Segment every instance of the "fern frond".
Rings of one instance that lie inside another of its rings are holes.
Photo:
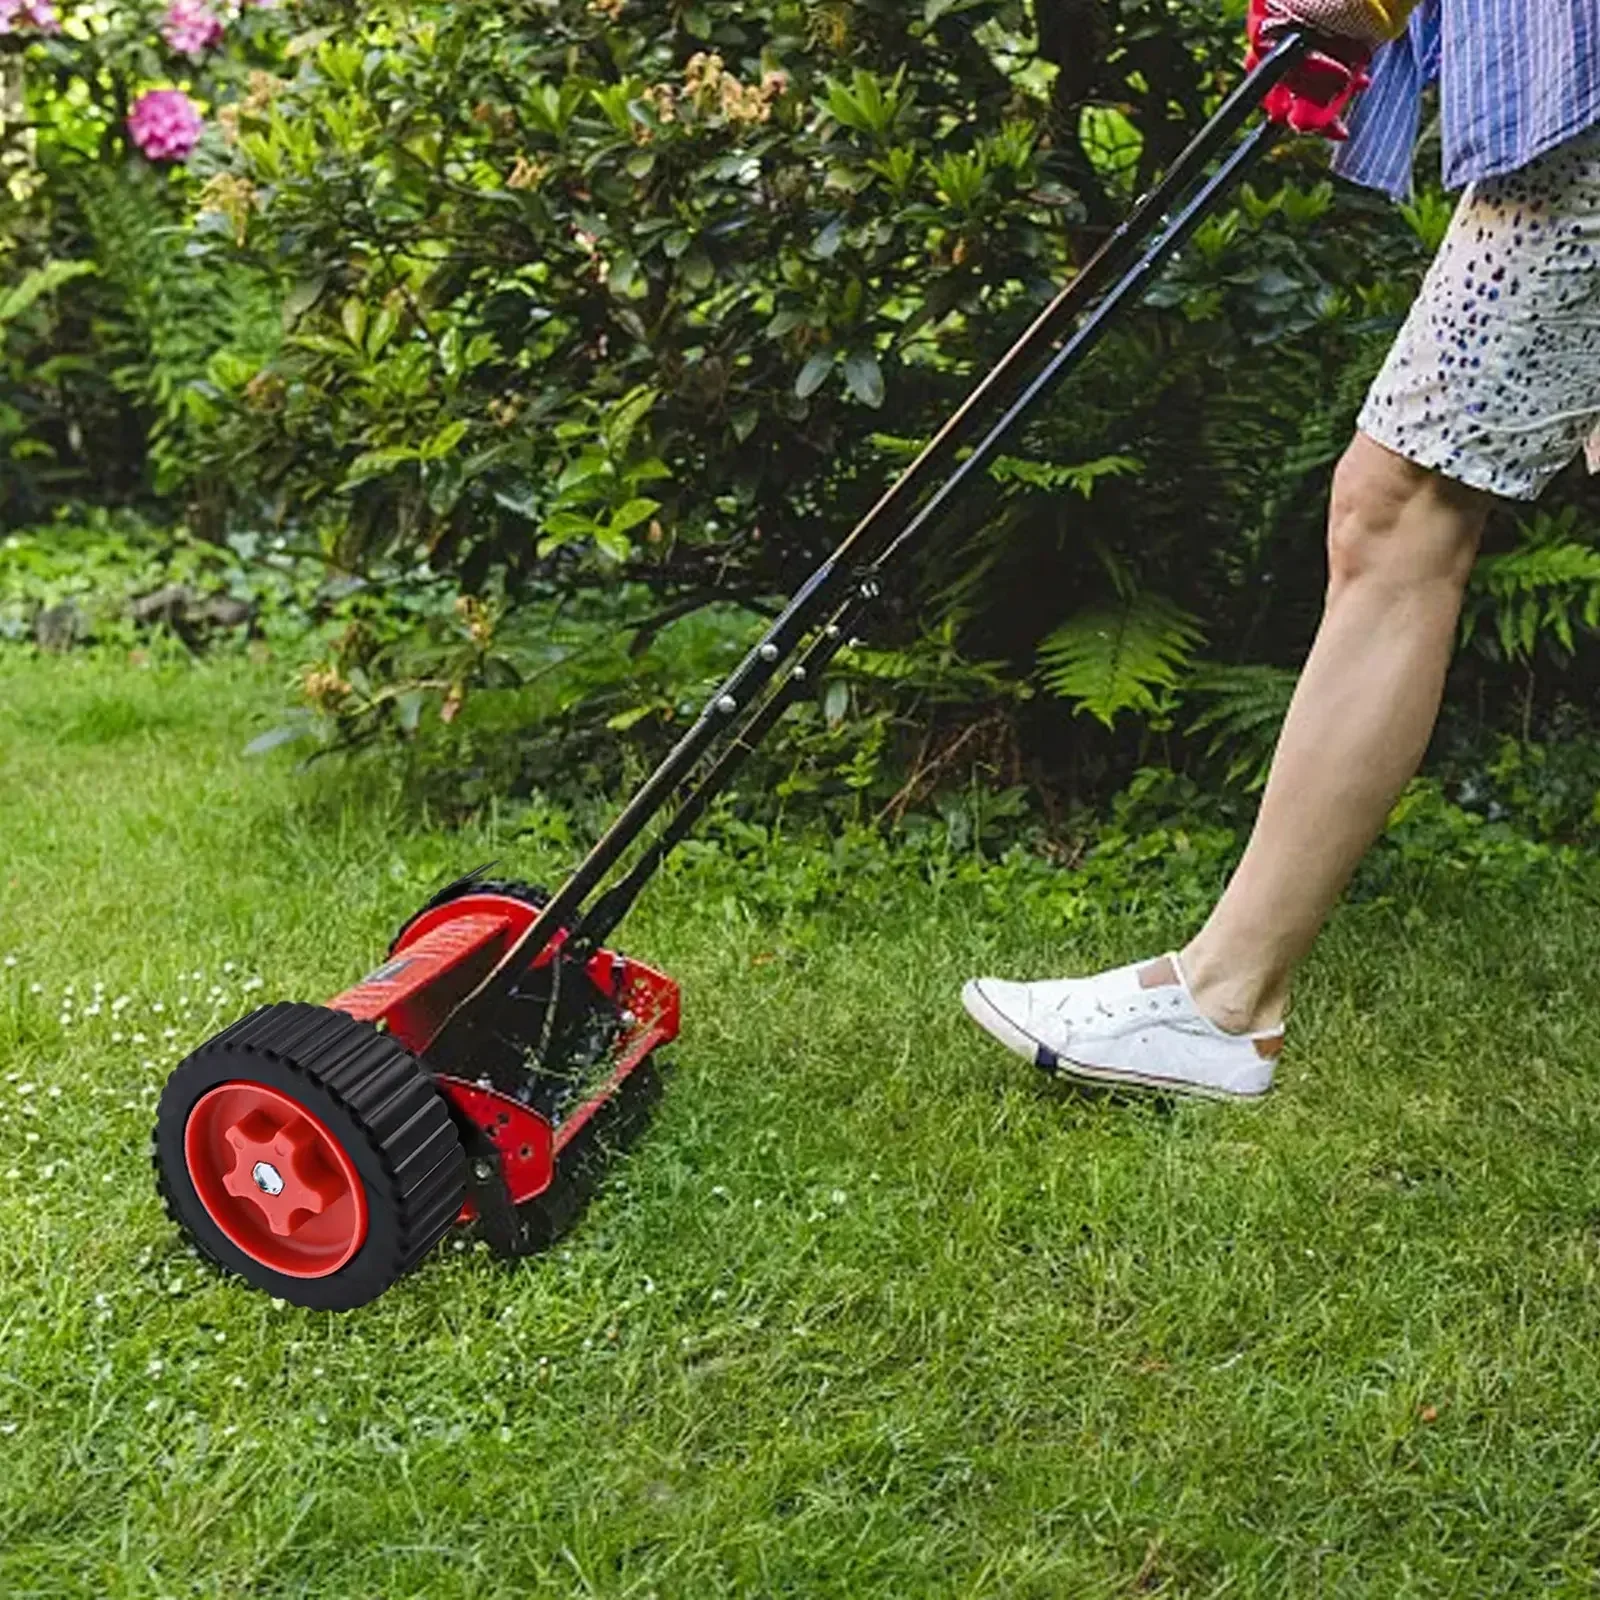
[[[1600,550],[1580,540],[1576,509],[1569,508],[1559,515],[1539,517],[1523,528],[1524,542],[1515,550],[1482,558],[1472,577],[1469,605],[1463,618],[1463,642],[1469,642],[1486,614],[1492,623],[1503,654],[1509,661],[1530,659],[1542,637],[1548,635],[1569,656],[1576,650],[1575,624],[1589,631],[1600,631]]]
[[[0,296],[0,327],[16,319],[38,300],[75,278],[93,273],[98,270],[94,263],[87,261],[53,259],[25,275],[19,284]]]
[[[1113,606],[1088,609],[1067,620],[1042,642],[1038,650],[1044,684],[1055,696],[1075,702],[1075,712],[1090,714],[1110,728],[1121,711],[1152,713],[1159,709],[1155,691],[1174,688],[1204,636],[1198,619],[1161,595],[1143,591]]]
[[[1098,482],[1104,478],[1136,474],[1144,470],[1144,462],[1136,457],[1123,454],[1113,454],[1092,460],[1071,464],[1040,461],[1006,455],[996,458],[990,466],[990,475],[1001,484],[1016,484],[1043,491],[1070,489],[1086,499],[1091,498]]]
[[[1186,686],[1188,693],[1207,703],[1187,728],[1190,735],[1212,732],[1206,755],[1215,756],[1227,747],[1233,747],[1226,781],[1247,780],[1247,788],[1254,790],[1265,784],[1268,768],[1299,676],[1293,671],[1261,664],[1213,665],[1198,667]]]

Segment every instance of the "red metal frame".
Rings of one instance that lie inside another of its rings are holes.
[[[327,1002],[330,1007],[384,1027],[420,1056],[457,1005],[510,955],[539,914],[537,908],[518,898],[494,893],[470,893],[424,912],[407,928],[386,962],[355,986]],[[606,1081],[557,1126],[513,1098],[489,1086],[441,1074],[434,1080],[458,1113],[478,1126],[500,1154],[502,1175],[513,1205],[532,1199],[551,1185],[560,1154],[655,1049],[677,1038],[681,1017],[679,987],[673,980],[643,964],[602,949],[588,961],[586,971],[598,988],[620,1004],[625,1022],[616,1065]],[[530,970],[549,964],[566,937],[560,933],[532,961]],[[459,1220],[468,1221],[476,1212],[469,1200]]]

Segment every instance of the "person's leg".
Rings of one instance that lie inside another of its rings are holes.
[[[1330,525],[1330,578],[1324,619],[1284,728],[1259,820],[1237,873],[1202,932],[1179,954],[1078,978],[1025,982],[979,977],[963,987],[963,1004],[977,1023],[1009,1049],[1067,1077],[1230,1098],[1255,1098],[1271,1087],[1289,981],[1425,749],[1437,713],[1464,587],[1492,499],[1532,501],[1577,453],[1600,417],[1600,139],[1597,128],[1519,171],[1469,190],[1363,410],[1357,439],[1338,472]]]
[[[1395,801],[1421,763],[1438,711],[1464,592],[1492,497],[1420,467],[1359,433],[1336,474],[1328,534],[1329,583],[1323,621],[1292,701],[1253,834],[1235,875],[1204,928],[1182,953],[1184,972],[1200,1010],[1229,1032],[1271,1029],[1282,1020],[1290,981],[1365,852],[1381,832]]]

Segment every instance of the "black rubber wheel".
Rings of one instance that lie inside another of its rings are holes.
[[[344,1311],[372,1301],[418,1263],[449,1229],[465,1199],[465,1158],[459,1135],[442,1095],[416,1057],[394,1038],[341,1012],[309,1004],[281,1003],[261,1008],[203,1044],[173,1071],[159,1101],[153,1152],[159,1189],[169,1212],[205,1256],[253,1286],[299,1306]],[[252,1185],[240,1170],[253,1155]]]

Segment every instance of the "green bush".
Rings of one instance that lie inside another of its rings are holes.
[[[26,44],[26,94],[43,121],[12,255],[36,270],[57,259],[98,269],[36,299],[28,346],[6,353],[35,413],[22,422],[65,469],[72,434],[141,439],[138,478],[203,537],[278,537],[363,595],[340,629],[319,632],[301,681],[327,737],[348,746],[394,741],[467,796],[573,778],[612,784],[672,738],[712,678],[909,458],[1202,121],[1237,75],[1238,11],[1182,0],[1025,4],[1020,0],[694,0],[513,0],[495,8],[302,0],[289,13],[249,12],[204,65],[209,127],[182,174],[133,163],[120,130],[127,96],[173,63],[151,57],[152,12]],[[886,821],[978,782],[1076,797],[1111,792],[1147,765],[1257,784],[1321,601],[1327,480],[1362,396],[1450,213],[1436,193],[1401,211],[1328,183],[1317,146],[1282,147],[923,551],[863,647],[845,654],[760,776],[768,804],[817,795]],[[1501,542],[1475,587],[1450,739],[1537,735],[1596,704],[1600,583],[1593,511],[1577,497]]]

